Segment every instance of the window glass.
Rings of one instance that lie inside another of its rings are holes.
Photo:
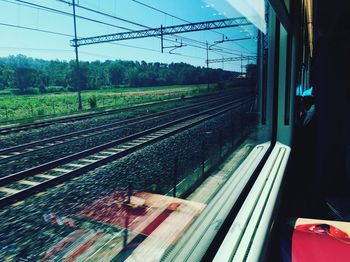
[[[231,175],[216,172],[228,159],[237,167],[256,145],[271,140],[270,109],[272,85],[267,83],[269,28],[269,6],[265,0],[193,1],[182,0],[160,1],[149,0],[107,1],[41,1],[0,1],[3,16],[0,25],[2,43],[0,53],[0,261],[93,261],[158,260],[181,239]],[[76,36],[75,40],[73,12],[76,12]],[[209,26],[210,30],[203,30],[203,26]]]

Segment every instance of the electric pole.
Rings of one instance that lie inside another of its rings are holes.
[[[78,53],[77,35],[76,20],[75,4],[75,0],[72,0],[73,10],[74,28],[74,37],[75,35],[74,42],[75,51],[76,61],[76,73],[78,81],[78,87],[77,85],[78,93],[78,110],[82,110],[82,106],[81,91],[81,79],[79,62]]]
[[[207,59],[206,59],[207,75],[207,88],[209,92],[209,46],[207,40],[206,42],[206,53]]]

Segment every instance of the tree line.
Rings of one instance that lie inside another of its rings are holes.
[[[180,85],[209,83],[217,83],[233,79],[237,77],[240,73],[227,71],[220,69],[214,69],[202,67],[197,67],[184,63],[173,63],[169,64],[154,62],[156,63],[149,63],[136,61],[108,60],[103,62],[99,61],[87,62],[80,62],[80,67],[78,72],[74,60],[68,61],[35,59],[21,55],[0,58],[0,90],[9,89],[14,89],[19,93],[29,93],[36,90],[42,93],[53,91],[61,91],[65,90],[74,91],[80,86],[81,89],[98,89],[102,87],[123,87],[176,85]]]

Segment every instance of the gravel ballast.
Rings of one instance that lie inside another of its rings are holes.
[[[92,171],[77,178],[66,182],[60,186],[49,189],[42,195],[29,197],[23,203],[2,208],[0,212],[0,258],[10,257],[16,261],[21,258],[25,261],[35,261],[43,257],[46,251],[63,238],[81,226],[80,222],[76,219],[73,228],[46,221],[48,214],[63,217],[74,218],[79,211],[96,200],[109,195],[117,191],[125,190],[131,184],[134,191],[144,191],[165,194],[172,189],[174,174],[175,159],[178,159],[178,167],[177,180],[181,182],[185,175],[201,166],[203,155],[207,158],[219,152],[219,147],[232,143],[231,133],[235,134],[234,141],[239,141],[247,134],[251,125],[245,119],[244,109],[240,112],[229,112],[215,118],[169,138],[146,147],[118,160]],[[89,226],[98,232],[108,232],[109,228],[101,225],[93,224]]]

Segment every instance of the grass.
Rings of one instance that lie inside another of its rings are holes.
[[[95,110],[109,108],[117,108],[155,101],[159,101],[168,99],[202,94],[214,91],[217,86],[211,85],[208,91],[207,85],[189,85],[183,86],[177,85],[175,86],[147,87],[137,88],[120,88],[96,90],[82,91],[83,111],[91,110],[91,100],[95,98],[96,104]],[[34,120],[39,117],[50,115],[59,116],[73,114],[79,112],[77,109],[77,93],[73,92],[60,92],[62,93],[30,95],[14,95],[4,93],[0,94],[0,122],[19,120],[26,122],[30,119]]]

